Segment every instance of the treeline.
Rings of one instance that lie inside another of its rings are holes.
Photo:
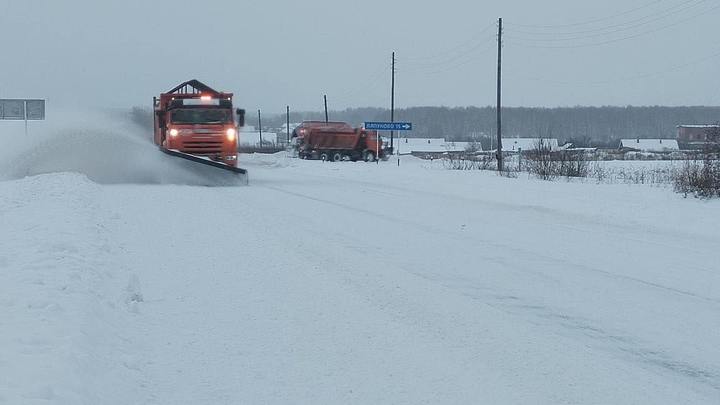
[[[562,143],[573,142],[576,146],[589,147],[617,146],[618,140],[624,138],[675,138],[678,124],[711,124],[720,121],[720,107],[664,107],[660,106],[638,107],[579,107],[545,108],[511,107],[503,108],[503,137],[533,137],[556,138]],[[496,111],[494,107],[414,107],[396,110],[395,121],[410,121],[415,125],[410,137],[443,137],[449,140],[461,141],[476,140],[485,144],[496,135]],[[330,111],[329,120],[345,121],[357,126],[365,121],[388,121],[390,116],[389,110],[380,108],[354,108],[341,111]],[[324,112],[292,112],[290,122],[299,122],[303,120],[324,120]],[[264,117],[264,126],[280,128],[286,119],[284,114]]]
[[[663,107],[659,106],[641,107],[573,107],[553,108],[503,107],[503,137],[532,137],[557,138],[561,144],[570,142],[579,147],[617,147],[620,138],[675,138],[678,124],[712,124],[720,121],[720,107]],[[486,148],[490,146],[490,140],[496,137],[496,111],[494,107],[412,107],[395,111],[395,121],[411,121],[415,129],[407,134],[411,137],[439,137],[456,141],[479,141]],[[389,121],[390,113],[388,109],[376,108],[354,108],[341,111],[329,111],[329,120],[349,122],[356,127],[366,121]],[[131,120],[145,127],[152,127],[152,111],[146,108],[135,107],[130,112]],[[290,122],[300,122],[304,120],[324,120],[324,112],[291,112]],[[263,116],[264,129],[278,129],[286,122],[285,114]],[[250,114],[247,121],[249,125],[255,125],[254,117]]]

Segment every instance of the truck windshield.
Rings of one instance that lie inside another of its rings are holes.
[[[179,109],[172,111],[171,118],[171,122],[178,124],[215,124],[228,123],[232,122],[232,116],[231,111],[227,109],[211,108],[194,108],[192,109]]]

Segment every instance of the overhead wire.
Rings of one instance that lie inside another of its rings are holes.
[[[513,43],[519,46],[527,48],[556,49],[582,48],[600,46],[637,38],[646,35],[666,30],[697,18],[708,15],[720,8],[720,3],[713,6],[669,24],[640,32],[630,35],[599,41],[576,44],[558,45],[549,40],[533,39],[529,38],[515,37],[511,35],[504,36],[509,39]]]
[[[515,26],[527,28],[563,28],[576,26],[587,25],[609,20],[626,15],[631,14],[642,9],[654,6],[656,4],[668,1],[669,0],[655,0],[635,8],[621,12],[612,15],[590,20],[580,22],[564,24],[548,25],[536,25],[518,24],[514,23],[510,26]]]
[[[564,31],[560,32],[548,31],[530,31],[519,29],[513,29],[512,33],[524,34],[538,36],[546,36],[577,37],[572,39],[580,39],[588,37],[599,36],[625,31],[655,22],[682,12],[698,7],[710,0],[688,0],[656,13],[650,14],[620,23],[578,31]],[[546,40],[567,40],[564,38],[556,39],[550,38]],[[584,34],[595,34],[593,35],[582,35]]]
[[[437,72],[449,67],[455,67],[459,65],[464,65],[484,54],[488,51],[497,47],[493,40],[493,43],[489,44],[486,42],[477,43],[473,48],[462,54],[456,55],[456,56],[432,63],[421,64],[413,63],[409,63],[410,66],[403,71],[407,73],[420,72]]]
[[[408,62],[417,62],[421,63],[426,62],[432,62],[445,59],[448,57],[456,56],[458,53],[462,54],[467,52],[476,47],[480,41],[487,41],[488,37],[486,36],[489,31],[497,25],[494,22],[489,24],[473,35],[468,39],[452,47],[429,55],[417,56],[409,56],[405,58]]]
[[[505,24],[512,32],[502,34],[511,44],[529,48],[579,48],[599,46],[628,40],[672,28],[720,9],[720,4],[711,4],[707,7],[708,0],[687,0],[667,6],[667,0],[655,0],[639,6],[608,16],[576,23],[556,25],[537,25]],[[456,45],[430,55],[414,56],[396,59],[401,67],[395,72],[427,75],[436,75],[460,68],[477,60],[489,51],[497,48],[496,37],[487,35],[488,31],[497,24],[493,23],[484,28],[470,38]],[[660,71],[640,74],[609,80],[584,82],[579,84],[596,86],[624,81],[636,80],[671,73],[719,57],[720,51],[710,55]],[[348,99],[376,87],[390,67],[384,64],[368,78],[364,85],[335,95],[335,99]],[[578,85],[573,83],[538,77],[524,77],[511,71],[509,76],[532,81],[541,81],[563,85]],[[634,14],[633,18],[620,23],[614,23],[601,27],[593,26],[600,22],[607,21]],[[559,32],[517,30],[512,27],[550,30],[565,29]],[[665,2],[663,9],[655,9],[642,16],[637,16],[640,11],[653,8]],[[664,23],[651,29],[634,32],[631,31],[663,21]],[[577,30],[569,31],[568,27],[581,27]],[[588,39],[603,39],[589,42],[583,41]],[[529,38],[525,35],[535,35],[539,37]],[[563,42],[582,41],[579,43],[563,43]],[[628,34],[620,36],[616,34]]]
[[[346,102],[347,103],[352,99],[359,95],[366,93],[370,90],[374,89],[385,75],[389,73],[392,66],[385,62],[384,61],[378,68],[374,70],[367,80],[359,82],[362,84],[357,85],[358,82],[355,82],[356,85],[339,93],[331,93],[333,99]]]
[[[640,73],[629,76],[621,77],[615,79],[588,81],[587,80],[572,82],[539,77],[524,76],[512,71],[507,71],[506,76],[515,77],[529,81],[540,81],[558,85],[581,86],[599,86],[643,79],[660,76],[681,71],[686,68],[704,63],[716,58],[720,57],[720,49],[715,52],[699,58],[658,71],[646,73]]]

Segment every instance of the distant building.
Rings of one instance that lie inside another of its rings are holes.
[[[680,151],[677,140],[671,139],[642,139],[636,138],[634,139],[621,139],[619,148],[624,151],[646,152],[651,153],[664,153]]]
[[[702,149],[709,144],[708,133],[714,130],[720,130],[720,125],[679,125],[677,128],[677,143],[684,149]]]
[[[409,154],[426,156],[431,155],[438,155],[448,153],[457,153],[464,152],[470,147],[470,142],[463,142],[447,141],[443,138],[396,138],[394,147],[397,154]],[[475,147],[480,148],[480,144],[478,142]],[[386,143],[389,140],[385,139]]]
[[[538,148],[541,142],[544,148],[548,148],[552,151],[557,151],[561,149],[558,140],[554,138],[502,138],[502,152],[525,152],[535,150]]]
[[[288,123],[283,123],[281,128],[279,132],[283,134],[285,134],[290,133],[292,137],[292,133],[295,129],[297,127],[301,124],[299,123],[290,123],[288,128]]]
[[[262,131],[262,135],[254,126],[246,125],[240,129],[238,141],[240,146],[260,147],[265,146],[275,146],[279,143],[283,143],[286,137],[286,134],[279,135],[279,134],[272,132],[268,132]],[[281,137],[283,142],[278,142]],[[262,143],[260,142],[262,137]]]

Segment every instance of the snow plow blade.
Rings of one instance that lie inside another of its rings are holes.
[[[246,185],[249,183],[246,169],[236,167],[212,160],[212,159],[181,152],[177,150],[160,147],[161,151],[168,155],[185,159],[197,163],[225,170],[233,174],[238,176],[242,184]]]

